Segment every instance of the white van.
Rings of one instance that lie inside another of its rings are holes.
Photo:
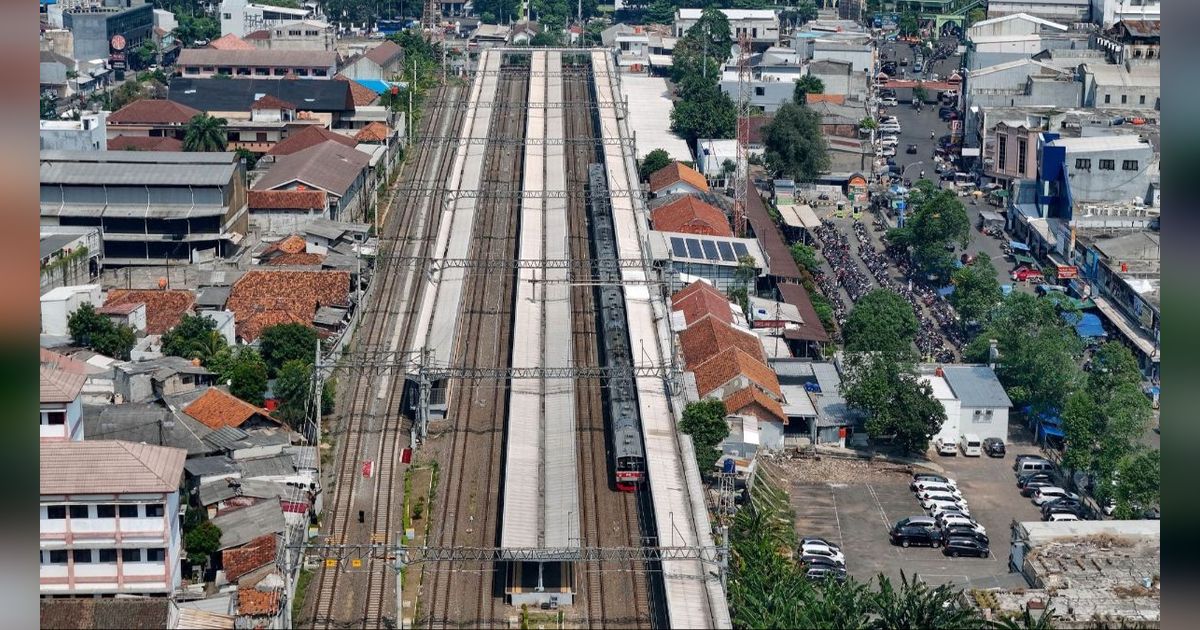
[[[978,457],[982,455],[982,441],[976,434],[963,434],[960,439],[959,446],[964,456],[973,457]]]

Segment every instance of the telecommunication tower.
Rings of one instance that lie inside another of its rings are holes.
[[[751,89],[750,53],[751,49],[749,36],[745,29],[738,34],[738,43],[735,47],[738,59],[738,80],[737,123],[736,165],[734,183],[734,232],[739,237],[744,237],[746,233],[746,215],[749,187],[748,164],[749,126]]]

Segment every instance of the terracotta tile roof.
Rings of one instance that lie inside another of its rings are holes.
[[[139,306],[143,306],[143,303],[137,302],[126,302],[128,303],[119,304],[105,305],[96,310],[96,312],[104,314],[121,315],[127,315],[136,311]]]
[[[189,290],[136,290],[114,289],[108,292],[105,306],[140,302],[146,304],[147,334],[163,334],[179,323],[183,316],[192,309],[195,299],[193,292]]]
[[[296,105],[278,98],[270,94],[266,94],[261,97],[250,106],[250,110],[263,109],[283,109],[296,110]]]
[[[81,597],[82,598],[44,599],[40,601],[40,628],[70,630],[158,630],[169,627],[171,603],[166,597],[135,597],[103,598]]]
[[[245,50],[250,51],[257,50],[257,47],[244,41],[233,33],[229,33],[218,38],[212,41],[208,44],[208,48],[219,50]]]
[[[679,333],[679,341],[686,365],[690,368],[699,365],[718,353],[732,347],[737,347],[765,364],[765,355],[761,342],[757,336],[751,333],[740,331],[712,316],[706,316]]]
[[[364,57],[383,67],[388,65],[397,59],[403,56],[403,48],[394,42],[390,41],[386,41],[364,53]]]
[[[173,137],[143,137],[119,135],[107,140],[107,149],[111,151],[130,150],[179,152],[183,150],[183,142]]]
[[[227,580],[233,581],[251,571],[274,562],[277,555],[277,539],[274,533],[259,537],[240,547],[232,549],[227,549],[222,552],[222,566],[225,572]]]
[[[766,391],[781,397],[780,385],[776,373],[765,364],[738,348],[734,347],[720,352],[703,363],[691,368],[695,376],[698,396],[703,397],[741,375],[745,376]]]
[[[260,29],[247,34],[243,38],[243,40],[266,40],[270,39],[270,32],[265,29]]]
[[[844,105],[846,94],[806,94],[806,103],[811,104],[824,102],[839,105]]]
[[[368,143],[375,142],[381,143],[386,142],[390,134],[390,130],[386,124],[378,121],[373,121],[362,128],[355,136],[355,140]]]
[[[281,323],[299,323],[311,327],[314,314],[320,306],[343,306],[348,304],[350,277],[347,271],[296,271],[256,270],[248,272],[233,285],[226,307],[235,313],[237,335],[247,343],[257,339],[264,328]]]
[[[184,413],[210,428],[215,430],[226,427],[238,428],[256,415],[272,420],[265,410],[254,406],[216,387],[210,387],[198,398],[183,408]]]
[[[308,125],[299,131],[291,133],[287,138],[275,144],[266,154],[274,156],[289,155],[331,140],[352,148],[358,144],[354,139],[346,135],[337,133],[325,128],[314,125]]]
[[[269,265],[319,265],[327,258],[322,254],[306,252],[307,243],[304,238],[298,235],[292,235],[268,246],[260,255],[261,263]]]
[[[356,107],[371,105],[381,96],[374,91],[342,74],[336,74],[333,79],[349,82],[353,102]]]
[[[178,489],[182,477],[187,451],[183,449],[114,440],[44,443],[40,445],[40,493],[44,495],[138,493],[169,493]]]
[[[733,322],[733,312],[729,301],[721,292],[706,282],[696,281],[671,297],[672,311],[683,311],[686,324],[690,326],[707,315],[711,315],[723,322],[729,324]]]
[[[277,590],[264,592],[251,588],[239,588],[237,592],[237,614],[249,616],[272,616],[278,613],[280,609],[280,594]]]
[[[86,376],[94,372],[103,370],[84,361],[43,348],[39,348],[39,362],[41,366],[48,367],[55,370]]]
[[[248,208],[252,210],[256,209],[297,210],[323,210],[326,206],[326,192],[322,190],[272,190],[266,191],[248,190]]]
[[[814,341],[830,341],[829,335],[821,323],[806,289],[802,285],[784,282],[777,285],[783,301],[796,307],[802,320],[800,327],[787,329],[784,334],[785,338],[792,339]]]
[[[107,122],[111,124],[185,124],[202,112],[193,108],[173,101],[157,99],[140,99],[129,104],[110,115]]]
[[[673,163],[651,174],[649,180],[651,192],[656,192],[666,187],[681,181],[689,184],[702,192],[707,192],[709,188],[706,180],[699,172],[679,162]]]
[[[703,235],[733,237],[733,233],[727,218],[721,210],[689,195],[654,209],[651,213],[651,219],[654,230],[689,233]]]
[[[63,369],[55,365],[40,365],[40,401],[44,403],[70,403],[78,397],[87,378],[85,373],[79,371]]]
[[[780,403],[772,399],[755,387],[747,387],[731,394],[724,399],[728,414],[740,414],[750,406],[758,406],[771,416],[783,423],[787,424],[787,417]]]

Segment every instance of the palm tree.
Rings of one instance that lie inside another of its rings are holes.
[[[1054,626],[1051,621],[1052,617],[1047,607],[1046,611],[1038,617],[1034,617],[1027,608],[1018,616],[1014,615],[1012,616],[1006,615],[1000,617],[996,620],[989,622],[990,627],[999,630],[1052,630]]]
[[[879,591],[874,595],[874,608],[878,616],[874,624],[880,628],[970,628],[984,626],[978,614],[958,602],[959,593],[947,584],[932,588],[926,583],[915,577],[911,580],[901,571],[901,589],[895,589],[889,579],[881,573],[877,578]]]
[[[225,151],[227,146],[225,128],[227,120],[201,113],[196,115],[187,123],[183,145],[184,151],[203,152],[218,152]]]

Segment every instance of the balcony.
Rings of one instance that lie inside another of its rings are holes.
[[[44,547],[46,543],[100,542],[107,541],[115,543],[119,540],[128,543],[160,543],[169,539],[169,531],[164,517],[134,518],[121,518],[57,519],[41,519],[40,524],[40,537]]]
[[[236,151],[241,148],[254,153],[265,153],[275,146],[276,142],[266,141],[231,141],[227,143],[227,151]]]

